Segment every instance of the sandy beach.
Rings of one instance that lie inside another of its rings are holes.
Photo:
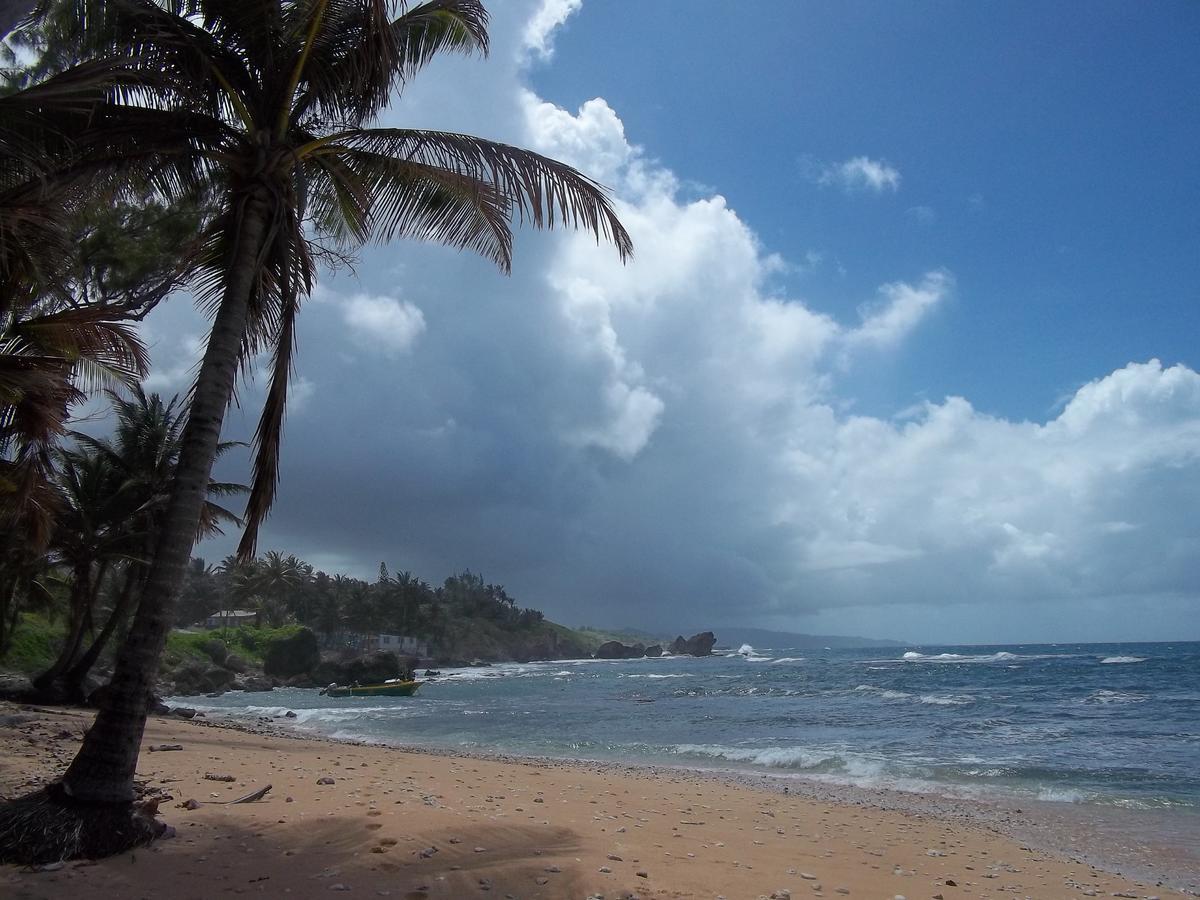
[[[569,898],[703,898],[816,897],[907,898],[1116,896],[1144,898],[1186,895],[1168,888],[1140,883],[1028,846],[979,824],[855,804],[825,802],[685,772],[435,755],[247,731],[163,717],[150,718],[138,778],[170,795],[160,812],[177,834],[146,849],[95,863],[70,863],[52,871],[0,870],[0,895],[17,900],[73,896],[186,900],[233,894],[310,897],[344,893],[354,896]],[[85,710],[24,708],[0,703],[0,794],[14,797],[45,781],[70,760],[91,717]],[[272,788],[260,802],[232,805],[222,803],[268,785]],[[163,744],[183,746],[178,750],[153,750]]]

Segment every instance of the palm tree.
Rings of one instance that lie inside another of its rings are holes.
[[[222,189],[222,210],[207,235],[197,292],[216,314],[196,382],[175,479],[141,603],[120,655],[108,697],[74,761],[56,787],[0,814],[0,844],[11,861],[117,852],[154,834],[126,813],[124,828],[115,829],[114,804],[128,804],[153,680],[189,556],[238,368],[263,350],[272,353],[270,384],[256,435],[256,460],[241,555],[252,556],[258,529],[274,498],[296,315],[315,278],[316,256],[308,234],[326,234],[351,244],[402,237],[429,239],[482,253],[507,272],[511,261],[513,216],[539,227],[581,226],[614,243],[623,259],[632,252],[631,242],[601,187],[567,165],[518,148],[455,133],[367,127],[375,116],[437,52],[487,50],[487,12],[478,0],[431,0],[412,7],[384,0],[201,0],[165,8],[147,0],[123,0],[105,7],[100,30],[108,40],[102,51],[126,54],[160,89],[143,92],[147,112],[173,112],[169,122],[157,114],[152,133],[130,112],[123,119],[141,138],[140,159],[154,159],[160,185],[169,190],[211,178]],[[46,821],[49,816],[64,824],[20,843],[7,821]]]
[[[135,385],[128,398],[108,392],[117,419],[113,436],[105,440],[74,432],[75,449],[58,453],[66,462],[58,479],[61,511],[51,546],[58,558],[69,565],[74,573],[68,638],[57,661],[33,683],[48,697],[63,697],[78,702],[84,700],[84,680],[110,639],[139,599],[152,546],[152,537],[159,526],[178,456],[185,411],[177,396],[167,402]],[[221,523],[239,523],[237,517],[212,499],[245,492],[244,485],[211,482],[198,533],[201,537],[221,532]],[[96,602],[105,575],[117,568],[120,583],[106,621],[86,651],[82,643],[83,631],[93,631]],[[217,452],[224,453],[234,444],[222,443]]]

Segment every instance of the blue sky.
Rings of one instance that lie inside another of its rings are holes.
[[[619,112],[629,137],[680,175],[722,193],[770,250],[800,264],[815,250],[824,263],[784,281],[817,308],[842,317],[853,312],[853,298],[886,281],[945,265],[957,276],[959,296],[910,343],[887,379],[861,379],[852,385],[861,408],[884,414],[915,397],[961,393],[986,412],[1038,419],[1092,375],[1147,357],[1194,364],[1200,323],[1200,180],[1195,171],[1200,143],[1200,6],[1194,3],[766,3],[754,15],[726,16],[721,4],[664,2],[640,6],[634,23],[623,4],[587,3],[556,36],[554,63],[534,69],[532,82],[545,98],[568,108],[600,95]],[[899,189],[846,195],[811,183],[806,168],[862,155],[888,161],[901,175]]]
[[[1200,314],[1200,99],[1200,7],[1194,4],[764,3],[731,18],[727,4],[666,0],[637,7],[594,0],[495,0],[490,59],[439,59],[384,116],[385,124],[462,130],[529,147],[575,165],[611,188],[637,248],[628,267],[584,235],[521,232],[511,278],[469,255],[415,243],[365,249],[354,273],[325,278],[302,315],[278,504],[259,546],[296,552],[324,569],[372,577],[380,560],[435,581],[468,565],[559,621],[680,631],[734,624],[945,643],[1200,638],[1200,363],[1195,352]],[[206,327],[183,301],[165,305],[145,327],[157,361],[151,388],[182,390]],[[235,410],[227,435],[246,436],[254,416]],[[200,549],[210,560],[228,552],[232,537]],[[243,409],[254,411],[261,383],[242,391]],[[225,476],[244,474],[244,461],[228,459]]]

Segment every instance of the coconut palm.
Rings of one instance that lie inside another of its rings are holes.
[[[124,623],[140,596],[152,547],[152,537],[159,526],[177,460],[185,411],[177,396],[168,402],[136,385],[127,397],[109,391],[116,419],[114,434],[106,440],[75,432],[75,448],[58,452],[64,463],[56,479],[61,511],[50,546],[56,559],[68,565],[74,573],[68,619],[68,637],[56,662],[33,682],[45,695],[83,701],[85,679],[117,628]],[[213,482],[198,528],[199,537],[220,533],[223,523],[239,523],[237,516],[217,503],[218,498],[246,492],[243,485]],[[102,627],[85,650],[83,632],[94,632],[98,594],[108,572],[116,576],[112,606]],[[217,449],[220,454],[234,445],[225,442]]]
[[[139,608],[118,661],[110,692],[78,755],[56,787],[8,819],[67,822],[7,851],[9,860],[111,853],[153,834],[129,816],[117,831],[113,804],[129,803],[148,697],[194,538],[224,417],[239,368],[261,352],[271,353],[269,387],[256,435],[256,457],[242,553],[252,555],[259,524],[273,503],[296,320],[301,300],[311,291],[317,259],[309,235],[325,234],[350,244],[412,236],[480,252],[507,272],[511,261],[513,217],[540,227],[581,226],[614,243],[623,259],[632,245],[601,187],[569,166],[525,150],[461,134],[368,126],[376,115],[438,51],[487,51],[487,14],[479,0],[432,0],[411,7],[387,0],[206,0],[159,5],[148,0],[113,0],[101,16],[102,51],[127,53],[163,89],[143,93],[148,112],[173,112],[170,123],[155,115],[154,132],[147,132],[136,113],[126,116],[129,132],[141,134],[140,159],[153,159],[164,191],[210,179],[222,190],[222,210],[207,235],[197,292],[215,315],[195,386],[172,492]]]

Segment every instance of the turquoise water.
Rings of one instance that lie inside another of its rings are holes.
[[[561,661],[444,671],[412,698],[327,698],[312,690],[285,689],[263,694],[229,693],[217,698],[174,698],[215,716],[254,720],[294,711],[288,727],[341,738],[508,754],[713,768],[967,797],[1002,796],[1200,814],[1200,643],[906,648],[824,651],[753,648],[705,659],[671,658],[629,661]]]

